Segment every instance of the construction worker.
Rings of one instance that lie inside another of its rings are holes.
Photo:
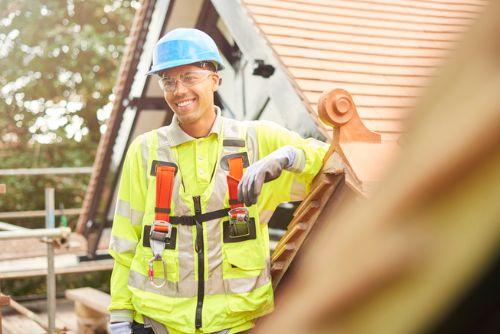
[[[214,93],[220,85],[219,70],[223,69],[221,57],[213,40],[204,32],[194,29],[179,28],[171,31],[157,42],[149,75],[157,75],[166,101],[175,114],[171,124],[141,135],[131,143],[124,161],[113,224],[110,251],[115,260],[111,279],[110,332],[115,333],[243,333],[254,326],[253,320],[271,312],[273,308],[273,294],[270,273],[269,242],[267,223],[278,203],[304,199],[313,179],[320,169],[327,145],[314,139],[303,139],[299,135],[271,122],[259,121],[237,121],[221,116],[221,111],[214,103]]]

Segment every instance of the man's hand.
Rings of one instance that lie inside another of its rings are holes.
[[[297,154],[303,154],[303,152],[291,146],[284,146],[251,165],[247,169],[240,182],[238,188],[238,200],[244,202],[245,206],[250,206],[256,203],[259,195],[260,195],[263,184],[278,178],[281,174],[282,170],[292,166],[296,158]]]
[[[131,325],[131,323],[127,322],[117,322],[115,323],[110,323],[109,326],[109,332],[112,334],[132,334]]]

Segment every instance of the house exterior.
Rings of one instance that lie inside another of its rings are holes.
[[[317,106],[321,93],[335,88],[345,88],[352,96],[361,120],[368,130],[379,134],[380,142],[395,146],[403,130],[403,123],[419,95],[461,35],[470,25],[484,7],[485,1],[477,0],[464,2],[404,1],[365,0],[361,1],[319,1],[203,0],[163,1],[144,0],[135,18],[115,89],[115,99],[112,112],[98,150],[94,170],[85,199],[77,230],[88,236],[90,256],[94,254],[101,233],[111,226],[120,168],[127,146],[137,135],[169,123],[172,115],[154,78],[144,75],[150,66],[155,42],[167,31],[177,27],[197,27],[212,36],[220,48],[226,68],[222,71],[223,83],[216,96],[217,103],[222,109],[224,115],[240,119],[263,119],[275,121],[305,136],[312,136],[325,140],[333,139],[333,129],[319,121]],[[374,164],[361,172],[375,179],[380,172],[373,174],[371,170],[382,164]],[[362,169],[365,163],[355,158],[350,162]]]

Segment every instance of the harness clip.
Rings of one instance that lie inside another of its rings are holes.
[[[148,265],[148,275],[150,283],[156,288],[161,288],[166,284],[167,280],[166,262],[163,260],[161,256],[157,256],[155,255],[149,260]],[[163,276],[162,280],[160,284],[156,284],[154,280],[154,269],[153,265],[155,261],[161,261],[163,266]]]
[[[246,236],[250,235],[249,226],[249,212],[247,208],[243,207],[240,207],[232,209],[228,212],[229,217],[229,221],[230,229],[229,237],[234,238]]]

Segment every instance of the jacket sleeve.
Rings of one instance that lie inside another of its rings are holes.
[[[259,211],[268,210],[274,211],[277,205],[284,202],[297,201],[303,200],[310,190],[312,182],[314,178],[320,170],[323,164],[323,159],[328,149],[328,144],[312,138],[303,139],[300,135],[281,126],[275,123],[266,121],[256,121],[249,127],[254,129],[257,139],[258,148],[257,159],[260,159],[271,153],[282,146],[289,145],[297,149],[299,153],[296,158],[292,166],[283,172],[279,178],[264,185],[258,203]]]
[[[131,302],[131,293],[128,287],[128,280],[130,268],[140,237],[143,216],[144,212],[146,192],[146,183],[140,145],[142,136],[139,136],[130,146],[127,152],[123,166],[119,186],[109,248],[110,255],[114,258],[115,261],[110,283],[111,297],[111,303],[109,307],[111,315],[110,322],[125,321],[132,321],[133,313],[133,306]]]

